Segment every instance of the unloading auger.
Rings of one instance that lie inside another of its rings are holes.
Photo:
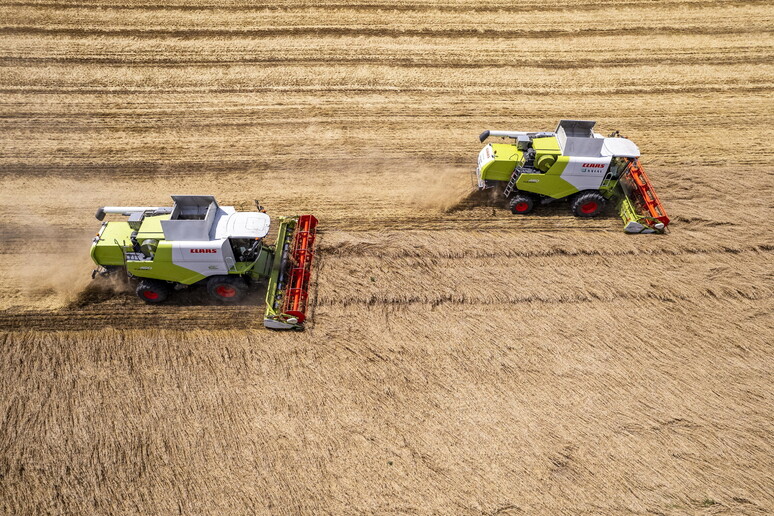
[[[664,233],[670,221],[639,160],[640,152],[636,145],[616,132],[606,137],[592,131],[595,121],[573,120],[561,120],[554,132],[484,131],[479,138],[482,143],[489,137],[500,137],[511,139],[512,143],[490,143],[480,151],[476,173],[479,189],[500,187],[513,214],[528,214],[538,204],[546,204],[561,199],[568,199],[573,213],[579,217],[592,217],[601,213],[608,202],[613,202],[625,224],[624,230],[629,233]]]
[[[218,205],[213,196],[173,195],[173,207],[101,207],[95,215],[102,222],[107,214],[119,214],[129,217],[126,221],[104,221],[91,246],[91,257],[98,267],[91,276],[123,273],[136,282],[136,295],[149,304],[163,303],[175,291],[198,285],[204,286],[213,299],[223,303],[236,303],[243,299],[252,287],[265,280],[267,284],[265,326],[272,329],[302,329],[307,316],[309,291],[317,223],[317,219],[311,215],[280,217],[277,237],[274,245],[264,242],[271,225],[271,219],[259,205],[256,212],[237,212],[234,207]]]

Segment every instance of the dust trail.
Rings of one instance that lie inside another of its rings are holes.
[[[40,215],[26,213],[24,217],[10,217],[2,236],[9,240],[19,235],[30,235],[31,238],[14,238],[13,244],[18,253],[7,255],[0,266],[0,274],[8,294],[1,308],[15,308],[58,309],[68,307],[77,302],[92,285],[91,271],[96,267],[89,254],[90,245],[96,228],[91,219],[82,221],[78,219],[70,221],[79,225],[77,229],[71,228],[65,231],[60,227],[52,224],[51,220]],[[114,291],[120,290],[119,285],[103,284],[100,289]],[[68,196],[57,192],[63,198]]]
[[[416,171],[422,176],[422,181],[410,183],[406,189],[409,201],[421,209],[433,212],[447,213],[455,210],[469,199],[477,191],[471,179],[469,171],[460,167],[442,169],[420,166]]]
[[[69,253],[54,255],[38,255],[31,259],[31,264],[16,271],[14,279],[19,283],[23,304],[49,308],[58,308],[66,306],[77,298],[87,287],[91,281],[90,273],[91,267],[91,262],[87,253]]]
[[[452,213],[472,209],[483,206],[491,207],[495,207],[502,210],[506,205],[506,200],[502,193],[502,189],[498,187],[485,190],[480,190],[476,187],[469,190],[464,196],[446,210],[446,213]]]
[[[98,277],[90,281],[73,295],[66,298],[66,306],[70,309],[76,309],[106,301],[122,293],[128,293],[133,291],[131,283],[128,281],[128,277],[122,273],[119,275],[113,275],[106,277]]]

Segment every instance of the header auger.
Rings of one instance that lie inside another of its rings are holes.
[[[137,281],[136,292],[139,298],[150,304],[162,303],[175,291],[195,285],[205,286],[211,298],[224,303],[236,303],[243,299],[254,284],[267,279],[266,310],[263,324],[270,329],[302,329],[306,316],[317,220],[313,215],[280,217],[277,239],[273,245],[263,241],[269,231],[271,219],[259,205],[256,212],[237,212],[234,207],[218,205],[213,196],[173,195],[173,207],[104,207],[98,209],[96,216],[101,222],[108,213],[126,215],[128,220],[104,222],[91,247],[92,260],[99,266],[92,275],[106,275],[120,272]]]
[[[592,131],[595,121],[561,120],[556,130],[551,132],[484,131],[479,138],[481,142],[492,136],[512,139],[513,143],[494,143],[486,145],[478,157],[477,178],[479,189],[501,187],[513,214],[527,214],[538,204],[547,204],[558,199],[569,199],[572,211],[578,217],[592,217],[601,213],[608,202],[614,202],[625,225],[624,230],[629,233],[663,233],[669,223],[669,219],[639,161],[640,152],[636,144],[616,133],[606,137]]]

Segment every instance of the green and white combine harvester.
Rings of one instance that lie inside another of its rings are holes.
[[[633,142],[614,133],[607,137],[594,132],[595,121],[561,120],[556,130],[551,132],[484,131],[479,138],[482,143],[489,137],[502,137],[513,141],[506,143],[490,143],[481,150],[478,157],[477,180],[480,189],[501,188],[513,214],[528,214],[538,204],[547,204],[559,199],[569,199],[572,212],[579,217],[592,217],[602,213],[608,202],[614,203],[628,233],[664,233],[669,223],[669,219],[639,161],[640,151]]]
[[[313,215],[281,217],[275,243],[270,245],[263,240],[269,232],[271,219],[259,205],[256,212],[237,212],[234,207],[219,206],[213,196],[175,195],[173,207],[101,207],[95,215],[102,222],[107,214],[127,215],[128,220],[103,222],[91,248],[91,257],[98,266],[92,276],[122,273],[138,281],[135,293],[146,303],[162,303],[175,291],[195,285],[205,285],[211,298],[224,303],[236,303],[246,296],[250,287],[267,279],[266,310],[263,324],[270,329],[303,329],[306,313],[317,220]]]

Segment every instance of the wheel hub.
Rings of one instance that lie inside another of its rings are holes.
[[[229,298],[234,297],[237,293],[236,289],[232,287],[225,285],[220,285],[215,288],[215,292],[219,297]]]

